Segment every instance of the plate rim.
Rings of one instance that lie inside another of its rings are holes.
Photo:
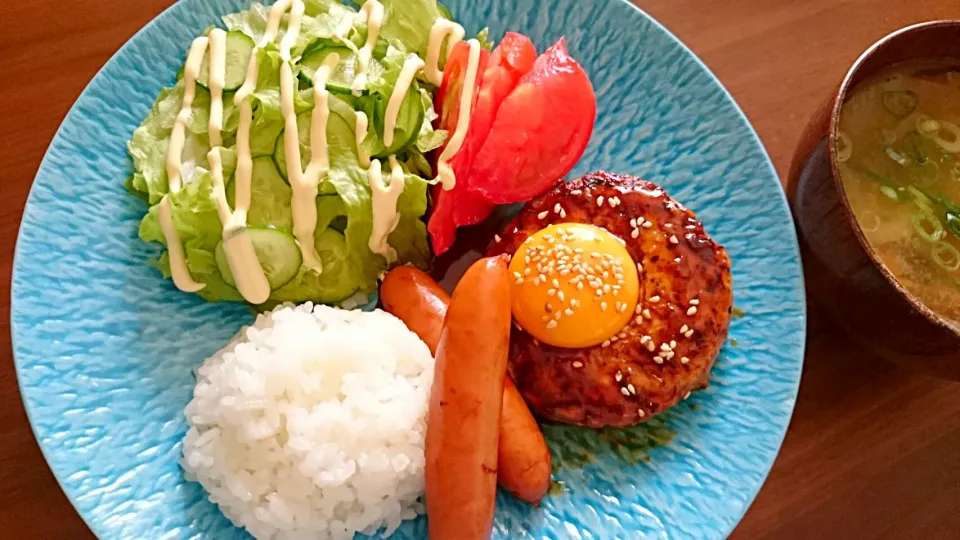
[[[17,274],[23,257],[21,249],[21,232],[35,195],[37,181],[48,166],[51,148],[61,139],[64,126],[73,119],[79,106],[106,69],[116,62],[119,56],[130,42],[147,33],[161,20],[171,16],[186,2],[175,1],[126,39],[90,79],[74,100],[49,142],[31,183],[18,226],[11,271],[10,304],[10,329],[12,357],[19,395],[33,435],[49,470],[53,475],[61,491],[88,528],[95,536],[102,537],[104,532],[97,529],[77,504],[76,495],[66,488],[60,474],[51,463],[48,453],[38,434],[33,412],[24,390],[21,361],[18,357],[17,336],[20,324],[14,317],[17,304]],[[756,500],[757,495],[765,484],[781,450],[794,415],[803,372],[808,332],[808,305],[799,242],[794,225],[792,226],[788,244],[799,271],[792,286],[796,290],[799,313],[798,328],[799,338],[792,364],[794,373],[789,409],[778,429],[776,447],[762,471],[760,480],[746,498],[740,510],[720,533],[724,539],[733,532]],[[766,174],[777,180],[778,187],[776,199],[779,209],[786,214],[791,225],[794,221],[783,185],[765,145],[751,122],[737,101],[722,82],[696,53],[656,18],[629,0],[607,0],[626,5],[660,32],[675,46],[679,47],[710,79],[721,92],[723,97],[733,108],[747,129],[751,140],[761,151]]]

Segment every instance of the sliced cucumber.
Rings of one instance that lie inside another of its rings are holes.
[[[246,234],[252,243],[258,259],[269,283],[271,290],[276,290],[292,280],[297,274],[302,264],[302,255],[293,235],[275,229],[263,228],[247,228],[242,234]],[[236,282],[231,272],[223,246],[221,241],[215,249],[215,260],[219,271],[224,280],[229,284],[235,286]]]
[[[342,152],[346,147],[355,152],[354,130],[339,114],[329,114],[327,128],[328,151],[332,163],[336,160],[336,152]],[[312,111],[300,113],[297,118],[301,159],[301,166],[304,170],[309,163],[312,156],[310,145],[311,139]],[[285,133],[281,132],[277,138],[273,156],[274,161],[281,176],[289,184],[289,178],[285,154]],[[319,195],[329,195],[337,193],[335,188],[328,182],[321,182]]]
[[[292,232],[293,222],[291,204],[292,191],[290,187],[281,176],[270,156],[262,156],[253,159],[253,165],[251,183],[251,201],[247,216],[247,224],[251,227],[268,227]],[[232,208],[236,208],[235,203],[235,179],[227,186],[226,193],[228,202]]]
[[[327,80],[326,87],[328,91],[343,94],[348,94],[352,92],[352,84],[356,75],[357,56],[351,49],[341,46],[316,49],[304,54],[300,64],[301,70],[299,75],[306,83],[311,84],[316,70],[321,66],[328,55],[335,53],[339,55],[339,61]]]
[[[255,47],[253,39],[239,31],[231,31],[226,33],[226,55],[224,92],[233,92],[240,88],[245,80],[249,61]],[[209,53],[204,57],[197,80],[197,84],[208,89],[209,69]]]
[[[315,235],[315,247],[321,259],[323,267],[320,274],[310,271],[301,271],[298,278],[271,294],[271,300],[301,302],[307,300],[327,304],[339,302],[349,297],[358,290],[357,273],[353,269],[349,259],[349,254],[345,238],[342,233],[327,227]]]

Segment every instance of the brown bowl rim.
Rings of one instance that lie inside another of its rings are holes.
[[[878,49],[899,36],[922,29],[953,26],[960,28],[960,19],[944,19],[918,23],[893,31],[875,42],[859,56],[846,73],[835,97],[830,117],[827,139],[832,180],[840,196],[841,204],[851,227],[861,246],[875,267],[912,307],[930,322],[960,338],[960,327],[948,321],[945,317],[938,314],[919,301],[916,296],[903,285],[880,258],[864,234],[848,200],[846,191],[842,184],[837,158],[837,147],[836,142],[839,125],[840,111],[847,95],[854,88],[853,79],[863,65]]]

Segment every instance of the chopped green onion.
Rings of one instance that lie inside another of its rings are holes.
[[[858,219],[861,229],[866,232],[873,232],[879,229],[881,223],[881,219],[877,213],[868,210],[858,214]]]
[[[923,163],[919,163],[913,168],[916,172],[916,176],[920,179],[922,184],[928,186],[932,185],[937,179],[939,175],[939,170],[937,165],[933,160],[929,160]]]
[[[918,99],[916,93],[909,90],[903,91],[885,91],[882,96],[883,107],[892,114],[898,117],[905,117],[911,114],[916,108]]]
[[[917,131],[911,131],[903,137],[901,144],[902,151],[908,155],[912,160],[918,163],[923,163],[928,160],[928,156],[924,149],[926,141]]]
[[[945,152],[954,153],[960,152],[960,127],[951,122],[941,121],[939,129],[928,136],[940,146]],[[940,135],[945,131],[948,133],[949,140]]]
[[[902,166],[906,166],[910,161],[907,157],[903,156],[891,147],[886,145],[885,150],[888,157]]]
[[[940,267],[949,272],[952,272],[960,269],[960,252],[957,248],[950,244],[945,242],[939,242],[932,248],[931,255],[933,259]]]
[[[937,242],[943,238],[944,234],[944,230],[938,218],[930,212],[921,212],[913,213],[911,220],[914,230],[920,238],[932,243]]]
[[[960,214],[949,211],[945,212],[945,218],[946,226],[947,230],[951,232],[955,237],[960,238]]]
[[[888,198],[894,201],[899,201],[899,197],[896,189],[892,187],[888,186],[881,186],[879,189],[882,194]]]
[[[840,163],[846,162],[851,156],[853,148],[852,143],[848,136],[841,131],[838,131],[835,141],[836,142],[837,160]]]
[[[933,213],[933,201],[920,189],[913,185],[911,185],[906,188],[912,197],[915,204],[922,210]]]

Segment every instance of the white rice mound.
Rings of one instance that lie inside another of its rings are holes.
[[[309,304],[281,306],[268,314],[259,315],[254,325],[243,329],[235,340],[207,360],[198,370],[194,397],[185,410],[189,429],[184,440],[182,464],[188,479],[198,481],[229,519],[260,539],[316,538],[349,539],[356,533],[390,535],[402,522],[423,512],[426,416],[435,363],[426,345],[397,318],[380,310],[365,313]]]

